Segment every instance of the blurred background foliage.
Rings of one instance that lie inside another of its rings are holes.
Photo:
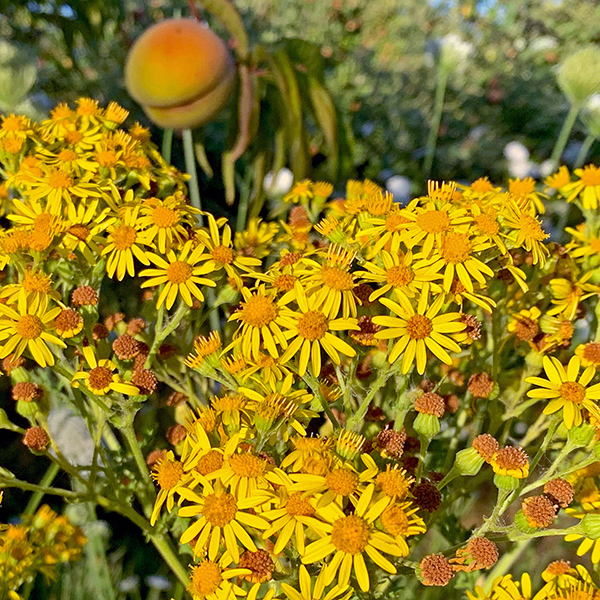
[[[531,161],[541,163],[548,158],[569,105],[556,84],[555,67],[560,60],[587,43],[600,43],[600,6],[596,0],[285,0],[234,0],[253,42],[273,47],[284,39],[302,39],[317,45],[325,82],[334,98],[344,124],[341,168],[337,170],[338,182],[348,177],[368,177],[382,182],[394,175],[405,175],[420,188],[427,135],[432,118],[440,39],[456,33],[470,51],[449,77],[432,175],[437,178],[473,179],[485,174],[500,181],[507,173],[503,150],[508,142],[519,141],[531,152]],[[104,103],[114,99],[129,109],[145,125],[148,121],[123,88],[122,68],[128,48],[143,30],[158,19],[190,12],[187,3],[162,0],[143,2],[135,0],[1,1],[0,6],[0,109],[42,114],[59,101],[73,101],[80,96],[91,96]],[[332,177],[324,168],[327,141],[316,127],[309,129],[309,147],[313,177]],[[227,135],[227,113],[206,128],[205,139],[210,162],[221,152]],[[578,122],[564,158],[568,163],[577,153],[576,144],[585,138],[584,125]],[[220,24],[208,19],[221,34]],[[592,156],[600,150],[593,145]],[[528,174],[535,174],[535,163]]]

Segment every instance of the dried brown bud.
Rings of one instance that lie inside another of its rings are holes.
[[[187,434],[187,430],[182,424],[177,424],[172,426],[167,430],[166,435],[166,439],[170,444],[175,446],[184,440]]]
[[[16,357],[11,354],[2,360],[2,369],[5,373],[9,375],[13,370],[22,366],[25,364],[25,360],[22,356]]]
[[[362,345],[369,346],[377,346],[380,340],[375,339],[375,335],[381,328],[381,326],[375,324],[370,316],[364,315],[358,318],[359,331],[350,331],[349,334],[354,341]]]
[[[485,433],[476,437],[472,442],[472,446],[487,463],[499,449],[499,443],[492,435]]]
[[[546,483],[543,488],[545,494],[549,496],[551,500],[558,504],[561,508],[565,508],[573,501],[574,495],[574,490],[571,484],[563,478],[556,478]]]
[[[433,415],[439,418],[443,417],[445,410],[445,403],[443,398],[435,392],[425,392],[415,400],[415,410],[420,413],[431,415]]]
[[[474,569],[488,569],[496,563],[499,557],[498,549],[495,543],[484,537],[477,537],[471,539],[467,545],[466,550],[473,560]]]
[[[12,390],[12,397],[15,401],[19,401],[19,400],[27,402],[36,401],[40,400],[43,396],[44,391],[42,387],[35,383],[29,382],[20,382],[15,384]]]
[[[403,455],[404,445],[406,438],[406,432],[404,428],[399,432],[392,429],[385,429],[379,432],[376,438],[376,445],[382,456],[397,460]]]
[[[481,325],[477,318],[473,315],[462,312],[460,320],[464,325],[465,323],[465,328],[462,333],[466,334],[469,342],[471,343],[481,338]]]
[[[112,346],[113,351],[119,360],[131,360],[139,354],[140,350],[138,341],[130,335],[126,334],[118,337],[113,341]]]
[[[152,394],[158,385],[158,381],[154,373],[148,369],[141,368],[133,371],[131,383],[139,388],[141,395],[148,395]]]
[[[150,467],[152,467],[160,461],[166,459],[167,455],[167,450],[163,449],[155,449],[149,453],[146,459],[146,464]]]
[[[41,427],[29,427],[26,431],[22,441],[24,445],[28,447],[33,451],[44,452],[50,443],[50,439],[46,431]]]
[[[361,306],[369,307],[373,305],[376,301],[370,301],[369,298],[374,290],[369,284],[365,283],[361,283],[352,290],[354,295],[357,299]]]
[[[480,398],[485,399],[489,397],[493,390],[494,386],[494,382],[488,373],[483,372],[481,373],[474,374],[469,378],[468,389],[470,391],[474,398]]]
[[[98,341],[99,340],[106,339],[109,335],[109,331],[105,325],[101,323],[97,323],[93,328],[92,334],[94,340]]]
[[[240,576],[244,579],[252,583],[262,583],[268,581],[272,578],[272,574],[275,567],[273,560],[267,551],[259,549],[255,552],[247,550],[241,555],[238,568],[243,569],[249,569],[251,573]]]
[[[132,335],[136,335],[142,332],[146,327],[146,322],[141,318],[137,317],[130,320],[127,325],[127,334]]]
[[[454,571],[448,560],[441,554],[431,554],[424,557],[419,564],[419,568],[421,575],[421,582],[427,586],[438,586],[442,587],[447,585],[454,575]]]
[[[87,306],[93,306],[97,305],[99,300],[97,292],[90,286],[85,285],[76,288],[72,293],[71,299],[71,303],[74,307]]]
[[[522,511],[529,525],[536,528],[542,528],[550,526],[556,517],[556,508],[553,502],[544,494],[539,496],[532,496],[524,499],[522,503]]]
[[[528,465],[528,458],[526,453],[521,448],[517,448],[510,446],[506,446],[498,451],[496,455],[495,462],[500,470],[513,470],[522,468]]]
[[[440,507],[442,498],[441,494],[437,487],[425,480],[412,488],[411,492],[414,499],[414,503],[421,508],[429,512],[434,512]]]
[[[117,312],[111,315],[107,316],[104,323],[106,327],[109,331],[113,330],[116,325],[124,320],[125,315],[123,313]]]

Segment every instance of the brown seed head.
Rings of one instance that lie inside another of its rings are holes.
[[[280,266],[290,266],[298,262],[302,257],[300,253],[289,252],[281,257],[280,264]]]
[[[93,306],[97,305],[99,300],[97,292],[90,286],[85,285],[76,288],[72,293],[71,299],[71,303],[74,307],[87,306]]]
[[[261,583],[271,580],[275,564],[267,551],[259,549],[255,552],[249,551],[245,551],[240,558],[238,568],[245,569],[249,569],[252,573],[240,576],[244,579],[252,583]]]
[[[155,449],[149,453],[146,459],[146,462],[149,467],[153,467],[158,461],[166,459],[167,454],[167,450],[163,449]]]
[[[184,440],[187,434],[187,430],[182,424],[177,424],[172,426],[167,430],[166,435],[166,439],[170,444],[175,446]]]
[[[454,575],[454,571],[448,560],[441,554],[431,554],[424,557],[420,562],[419,567],[421,574],[421,582],[427,586],[438,586],[442,587],[447,585]]]
[[[381,326],[375,324],[370,316],[364,315],[358,318],[359,331],[350,331],[349,334],[352,339],[361,345],[370,346],[376,346],[380,342],[374,336],[381,328]]]
[[[571,564],[569,561],[561,560],[551,562],[546,568],[545,571],[550,574],[554,576],[559,576],[567,574],[571,571]]]
[[[130,320],[127,325],[127,334],[132,335],[136,335],[142,332],[146,328],[146,324],[145,320],[139,317],[137,317]]]
[[[499,443],[492,435],[485,433],[476,437],[472,442],[472,446],[487,463],[499,449]]]
[[[526,453],[521,448],[517,448],[510,446],[506,446],[498,451],[496,455],[496,462],[499,468],[509,470],[518,469],[524,467],[528,464],[528,458]]]
[[[113,341],[112,346],[113,351],[119,360],[131,360],[139,354],[140,350],[138,341],[130,335],[126,334],[118,337]]]
[[[459,397],[455,394],[449,394],[443,396],[445,403],[445,407],[447,412],[451,414],[455,414],[458,410],[460,406],[460,402]]]
[[[553,501],[562,508],[566,508],[573,500],[574,496],[574,490],[571,484],[564,479],[560,478],[552,479],[544,485],[543,490],[550,498]]]
[[[83,324],[83,319],[75,309],[67,308],[60,312],[55,321],[55,327],[59,335],[68,334],[71,332],[76,332],[82,328]]]
[[[46,431],[41,427],[29,427],[26,431],[22,441],[25,446],[29,447],[32,451],[44,452],[50,442],[50,439]]]
[[[8,376],[15,369],[20,367],[25,364],[25,360],[22,356],[16,357],[11,354],[2,360],[2,369]]]
[[[490,375],[485,372],[472,374],[468,383],[468,390],[470,391],[474,398],[480,398],[485,399],[489,397],[493,390],[494,382]]]
[[[515,330],[515,333],[518,338],[523,341],[531,341],[539,332],[539,326],[538,322],[530,318],[522,316],[518,318]]]
[[[373,305],[377,301],[370,301],[369,298],[374,290],[369,284],[365,283],[361,283],[352,290],[354,295],[362,306],[369,307]]]
[[[140,394],[145,395],[150,395],[156,388],[158,384],[158,381],[154,373],[148,369],[141,368],[133,371],[131,382],[140,389]]]
[[[421,508],[429,512],[434,512],[440,507],[442,498],[440,491],[432,484],[428,481],[423,481],[412,488],[411,492],[414,498],[414,503]]]
[[[305,208],[301,206],[294,206],[290,212],[288,220],[290,226],[294,229],[311,227],[311,223],[308,217],[308,214]]]
[[[556,509],[554,503],[545,495],[533,496],[523,499],[522,506],[523,514],[531,527],[535,527],[542,528],[550,526],[556,517]]]
[[[431,415],[433,415],[439,418],[443,417],[445,410],[445,403],[443,398],[435,392],[426,392],[417,398],[415,402],[415,410],[420,413]]]
[[[466,551],[472,558],[475,565],[474,569],[487,569],[493,566],[497,561],[499,557],[498,549],[495,543],[484,537],[477,537],[470,540],[466,547]]]
[[[98,323],[94,326],[92,331],[93,339],[97,341],[99,340],[106,339],[109,335],[109,330],[103,323]]]
[[[460,320],[465,325],[465,329],[461,332],[466,334],[469,342],[473,342],[481,338],[481,325],[477,318],[473,315],[465,313],[462,313]]]
[[[43,396],[44,391],[42,387],[35,383],[29,382],[19,382],[14,385],[12,389],[12,398],[16,401],[21,400],[27,402],[36,401],[40,400]]]
[[[178,406],[185,403],[189,399],[186,395],[181,392],[173,391],[168,397],[166,403],[167,406]]]
[[[385,457],[397,460],[401,457],[404,449],[404,445],[406,438],[406,432],[404,428],[399,432],[392,429],[385,429],[379,432],[376,438],[376,444],[379,449],[381,454]]]
[[[104,323],[106,327],[109,331],[113,330],[115,326],[119,323],[124,320],[125,314],[117,312],[111,315],[107,316]]]

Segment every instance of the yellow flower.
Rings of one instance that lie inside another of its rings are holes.
[[[577,557],[591,552],[590,558],[593,564],[598,564],[600,561],[600,537],[592,536],[585,533],[572,533],[565,536],[565,541],[569,542],[581,540],[577,552]],[[580,524],[586,517],[594,519],[596,524],[600,514],[600,506],[597,504],[592,504],[580,509],[568,508],[565,511],[567,514],[580,520]]]
[[[271,222],[264,222],[259,218],[255,217],[250,219],[244,231],[235,233],[234,246],[236,251],[244,255],[250,256],[261,259],[270,254],[272,241],[279,231],[279,224]]]
[[[89,391],[96,395],[104,395],[112,391],[127,395],[139,395],[139,389],[134,385],[128,382],[122,381],[119,375],[114,373],[116,366],[113,362],[107,359],[102,359],[98,360],[91,346],[87,346],[82,349],[84,358],[91,370],[87,371],[79,370],[73,377],[72,383],[73,387],[78,387],[81,379],[84,382]]]
[[[456,333],[464,329],[465,325],[459,321],[460,313],[447,313],[438,315],[445,301],[442,294],[428,307],[428,294],[422,294],[419,299],[416,312],[410,302],[397,303],[383,297],[379,301],[398,316],[375,316],[372,321],[387,328],[374,334],[377,339],[397,339],[389,354],[388,361],[393,364],[403,353],[401,373],[407,373],[415,360],[418,374],[424,374],[427,360],[427,350],[431,351],[437,358],[446,364],[451,364],[452,360],[447,351],[460,352],[460,346],[445,334]]]
[[[42,303],[46,304],[49,298],[60,301],[60,294],[56,291],[52,289],[52,277],[38,270],[28,269],[24,274],[20,283],[6,285],[0,289],[0,297],[6,300],[6,304],[12,305],[24,300],[28,303],[32,312],[35,313]]]
[[[283,197],[283,201],[291,203],[306,202],[314,197],[312,181],[306,179],[299,182],[295,183],[291,190]]]
[[[326,586],[323,583],[323,575],[316,578],[313,589],[311,582],[311,577],[304,565],[300,565],[298,574],[299,582],[299,590],[285,583],[280,584],[282,590],[289,600],[321,600]],[[337,584],[326,594],[323,600],[349,600],[353,593],[353,589],[349,586],[341,587]]]
[[[214,486],[204,477],[195,473],[195,478],[203,487],[202,496],[187,488],[181,488],[179,492],[181,498],[192,504],[179,508],[178,515],[183,518],[198,517],[185,531],[180,538],[180,544],[186,544],[195,539],[194,551],[195,555],[206,553],[211,561],[215,561],[222,543],[235,563],[239,562],[240,555],[238,542],[249,550],[256,551],[257,547],[247,530],[265,530],[270,526],[268,521],[249,511],[265,504],[270,498],[265,494],[255,494],[242,499],[237,499],[226,491],[222,483],[217,480]]]
[[[587,410],[596,418],[600,420],[600,406],[594,401],[600,399],[600,383],[588,387],[595,374],[595,368],[589,365],[579,377],[580,361],[579,356],[572,356],[566,369],[555,357],[543,356],[543,367],[548,379],[544,379],[540,377],[529,377],[525,381],[540,387],[529,391],[528,396],[532,398],[549,399],[550,401],[544,409],[544,414],[553,414],[562,408],[565,426],[570,429],[583,423],[582,408]]]
[[[532,600],[532,594],[531,579],[528,573],[523,573],[521,577],[520,581],[514,581],[511,574],[506,575],[494,581],[492,589],[493,597],[498,600]],[[545,599],[545,595],[536,594],[536,599],[542,600],[542,596]]]
[[[38,304],[34,310],[25,297],[21,296],[18,300],[16,309],[0,303],[0,340],[2,344],[0,348],[0,359],[5,358],[11,354],[16,358],[22,355],[27,348],[31,355],[38,364],[43,367],[54,365],[54,357],[47,344],[55,345],[61,348],[66,348],[66,344],[60,339],[49,332],[53,329],[53,322],[62,309],[57,307],[47,311],[47,305],[45,301]]]
[[[160,489],[151,514],[150,522],[152,526],[156,523],[160,510],[165,501],[167,502],[167,509],[169,512],[173,509],[174,503],[174,495],[178,485],[181,481],[184,471],[182,462],[175,460],[173,452],[169,451],[165,457],[158,460],[153,469],[152,473],[152,477],[156,482]]]
[[[575,353],[580,359],[583,366],[587,367],[591,366],[596,368],[600,368],[600,342],[589,342],[587,343],[578,345],[575,349]]]
[[[550,250],[542,242],[550,236],[542,228],[538,219],[533,215],[529,214],[522,209],[514,200],[510,200],[505,204],[503,214],[504,224],[514,230],[504,235],[512,243],[512,247],[522,247],[533,255],[533,264],[544,265]]]
[[[564,165],[562,165],[555,174],[549,176],[545,179],[545,183],[547,186],[556,190],[560,190],[569,183],[571,179],[569,171],[567,167]]]
[[[107,224],[105,219],[109,212],[108,208],[98,211],[98,200],[94,199],[88,203],[68,204],[67,209],[67,218],[64,223],[65,234],[60,246],[68,252],[79,251],[92,266],[96,263],[96,258],[102,254],[99,244],[103,244],[104,240],[101,234],[106,228]]]
[[[294,338],[280,358],[281,363],[285,364],[300,351],[298,370],[300,376],[305,375],[310,359],[312,375],[319,376],[321,371],[321,347],[325,350],[335,364],[341,364],[339,353],[350,357],[355,356],[356,352],[348,343],[335,336],[331,331],[359,330],[356,319],[352,318],[331,319],[322,310],[319,302],[315,296],[307,297],[305,291],[300,284],[296,282],[295,289],[297,302],[301,312],[289,312],[285,317],[285,326],[287,330],[284,335],[288,338]]]
[[[134,257],[143,264],[149,266],[150,262],[146,252],[141,246],[148,245],[145,234],[139,232],[138,217],[140,206],[138,206],[125,208],[119,219],[111,219],[107,228],[108,236],[107,243],[102,252],[102,256],[107,256],[106,271],[108,276],[112,278],[116,275],[118,280],[122,280],[127,272],[132,278],[135,274]]]
[[[555,278],[550,280],[549,284],[552,297],[551,301],[555,306],[548,310],[547,314],[552,315],[556,315],[560,314],[565,320],[573,320],[579,306],[580,302],[594,295],[600,295],[600,286],[593,284],[587,282],[594,274],[594,270],[590,270],[582,276],[577,281],[571,281],[565,278]]]
[[[205,300],[199,285],[215,287],[216,283],[212,280],[202,276],[214,271],[214,265],[210,262],[199,264],[205,258],[203,245],[193,247],[193,242],[189,241],[183,247],[177,256],[171,249],[166,256],[167,260],[155,254],[147,253],[146,256],[157,268],[144,269],[139,275],[143,277],[150,277],[150,279],[141,284],[141,288],[153,287],[165,284],[157,299],[157,308],[161,307],[164,302],[166,308],[170,309],[179,295],[190,308],[194,302],[192,296],[201,302]]]
[[[563,186],[560,190],[561,195],[565,197],[568,202],[574,202],[579,196],[582,206],[586,210],[595,210],[599,207],[600,191],[600,168],[593,165],[588,165],[579,169],[575,169],[574,173],[579,177],[579,180],[574,181]]]
[[[203,560],[198,564],[192,567],[190,584],[187,588],[194,600],[233,600],[238,596],[245,596],[246,592],[232,581],[236,578],[251,573],[250,569],[238,568],[227,568],[231,561],[231,557],[227,555],[223,555],[218,562],[211,560]]]
[[[406,538],[426,532],[426,527],[423,519],[416,514],[419,508],[407,501],[405,502],[395,502],[390,504],[382,513],[379,519],[383,530],[394,538],[397,544],[402,550],[405,556],[409,554],[409,550]]]
[[[530,202],[534,205],[535,209],[538,213],[545,213],[545,208],[541,198],[546,196],[535,191],[535,180],[531,177],[522,178],[509,179],[509,192],[517,198],[517,203],[522,204],[525,200],[524,208]]]
[[[600,235],[589,232],[589,236],[585,231],[585,223],[582,223],[575,228],[565,228],[565,230],[572,235],[574,239],[567,245],[567,249],[570,256],[574,258],[594,258],[593,264],[597,266],[600,255]]]
[[[332,451],[332,446],[333,442],[331,438],[298,436],[292,439],[294,450],[290,451],[283,459],[281,463],[281,468],[290,470],[294,472],[302,472],[312,474],[318,474],[322,475],[328,472],[334,461],[334,455]]]
[[[170,250],[175,242],[180,243],[186,236],[186,226],[193,226],[196,216],[200,211],[186,203],[182,194],[177,193],[163,200],[153,197],[143,200],[141,205],[139,223],[140,229],[143,229],[149,243],[156,241],[157,249],[164,255]]]
[[[370,485],[362,494],[353,514],[347,515],[334,502],[319,511],[320,516],[330,523],[330,528],[326,536],[308,546],[302,560],[304,564],[319,562],[330,555],[334,555],[324,568],[324,585],[329,585],[338,574],[338,586],[347,586],[353,569],[361,590],[366,593],[370,588],[370,580],[363,553],[367,555],[376,565],[386,572],[394,574],[397,572],[393,564],[383,556],[382,552],[396,556],[406,555],[392,537],[377,530],[374,525],[388,503],[371,503],[375,485]]]
[[[289,295],[276,301],[274,294],[266,293],[264,285],[259,285],[253,293],[245,287],[241,289],[243,300],[239,305],[239,309],[232,314],[229,320],[240,322],[240,326],[234,335],[232,343],[224,350],[227,351],[240,344],[244,358],[257,360],[260,355],[262,349],[266,349],[269,354],[275,358],[279,357],[278,345],[285,349],[288,345],[281,328],[287,326],[282,309],[293,298]]]

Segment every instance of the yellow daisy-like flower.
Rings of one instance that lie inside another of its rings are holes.
[[[580,302],[594,295],[600,295],[600,286],[594,284],[588,283],[589,279],[594,275],[594,270],[590,270],[574,282],[565,278],[555,278],[550,280],[549,285],[552,296],[552,302],[555,306],[548,310],[547,314],[552,315],[556,315],[560,314],[565,320],[573,320]]]
[[[252,551],[256,551],[257,547],[247,529],[266,530],[270,526],[268,521],[250,511],[268,502],[271,496],[258,494],[237,500],[233,494],[227,492],[221,482],[217,480],[214,486],[203,476],[195,474],[196,481],[204,488],[201,496],[188,488],[182,488],[179,492],[181,498],[192,504],[179,508],[178,515],[183,518],[198,517],[185,531],[180,538],[180,544],[186,544],[195,539],[194,551],[195,555],[206,553],[209,559],[214,561],[218,555],[222,542],[234,562],[238,563],[240,556],[238,543]]]
[[[460,313],[451,313],[439,314],[444,302],[444,296],[441,295],[428,307],[428,294],[422,294],[419,299],[416,312],[410,302],[397,303],[383,297],[379,300],[397,316],[377,316],[373,318],[373,322],[386,328],[374,334],[377,339],[397,339],[389,354],[388,361],[393,364],[403,353],[401,369],[403,373],[407,373],[415,360],[418,374],[424,374],[427,360],[427,350],[431,351],[437,358],[446,364],[451,364],[452,360],[447,351],[460,352],[460,346],[447,335],[462,331],[466,326],[460,322]]]
[[[313,589],[311,581],[311,577],[304,565],[300,565],[298,574],[299,580],[299,590],[286,583],[281,584],[282,590],[289,600],[319,600],[323,597],[323,600],[349,600],[353,593],[353,589],[349,586],[341,587],[337,585],[333,587],[323,596],[326,586],[323,583],[323,579],[322,575],[316,578]]]
[[[545,180],[545,184],[549,187],[558,190],[562,189],[565,186],[570,183],[571,177],[567,166],[562,165],[557,172],[552,175],[548,176]]]
[[[299,364],[299,375],[303,376],[307,372],[309,359],[311,363],[311,371],[314,376],[319,376],[321,371],[321,347],[325,350],[335,364],[341,364],[339,353],[352,357],[356,355],[355,351],[349,344],[333,334],[332,331],[360,330],[355,318],[330,319],[321,308],[321,301],[314,296],[307,298],[304,288],[297,282],[295,288],[297,302],[301,312],[290,312],[285,316],[286,338],[294,338],[280,358],[282,365],[287,362],[300,351]]]
[[[307,547],[301,562],[308,564],[323,561],[329,554],[334,556],[324,568],[324,585],[329,585],[338,574],[338,586],[347,586],[353,570],[361,590],[367,592],[370,586],[370,580],[363,553],[367,555],[376,565],[386,572],[394,574],[397,572],[393,564],[383,556],[382,552],[396,556],[405,556],[403,549],[399,547],[393,537],[377,530],[374,525],[387,505],[387,501],[371,504],[375,485],[370,485],[362,494],[353,514],[347,516],[334,502],[319,511],[320,516],[329,522],[330,528],[327,535]]]
[[[112,278],[116,275],[118,280],[122,280],[127,272],[132,278],[135,274],[134,257],[146,266],[150,264],[147,254],[143,247],[148,245],[146,236],[139,231],[138,217],[140,206],[125,208],[120,219],[110,220],[107,230],[108,236],[107,243],[102,251],[102,255],[107,257],[106,270],[108,276]]]
[[[46,302],[39,303],[34,310],[25,297],[21,296],[18,300],[16,309],[3,304],[0,304],[0,351],[0,360],[12,354],[16,359],[27,349],[39,365],[43,367],[54,365],[54,357],[48,345],[50,344],[65,348],[66,344],[58,337],[50,333],[54,328],[53,322],[62,310],[59,306],[48,311]]]
[[[278,345],[285,349],[288,344],[281,328],[285,328],[286,322],[283,316],[282,308],[291,301],[292,297],[288,295],[276,301],[274,294],[266,293],[264,285],[260,285],[252,292],[245,287],[241,289],[243,299],[237,311],[232,314],[229,320],[241,322],[232,342],[225,350],[226,351],[240,344],[243,357],[257,360],[263,348],[274,358],[279,358]]]
[[[565,426],[570,429],[583,423],[582,409],[589,411],[595,418],[600,420],[600,406],[594,401],[600,399],[600,383],[587,387],[595,374],[595,368],[589,365],[579,377],[580,363],[579,356],[572,356],[566,369],[555,357],[543,356],[543,367],[548,379],[544,379],[540,377],[529,377],[525,381],[541,388],[529,390],[528,396],[532,398],[549,399],[550,401],[544,409],[544,414],[553,414],[562,408]]]
[[[586,527],[588,532],[567,534],[564,539],[568,542],[577,541],[581,540],[577,552],[577,556],[582,556],[590,552],[590,558],[593,564],[598,564],[600,561],[600,536],[591,535],[590,526]],[[569,515],[578,519],[583,522],[592,520],[591,529],[597,530],[598,524],[600,521],[600,506],[597,502],[596,504],[589,504],[584,508],[579,509],[573,508],[568,508],[564,511]]]
[[[98,360],[91,346],[87,346],[82,349],[83,355],[88,366],[91,367],[89,371],[79,370],[73,377],[72,383],[73,387],[78,387],[82,380],[89,391],[96,395],[104,395],[112,391],[127,395],[139,395],[139,389],[134,385],[128,382],[123,381],[118,374],[114,373],[116,366],[113,362],[107,359],[102,359]]]
[[[216,283],[212,280],[202,276],[214,271],[214,266],[211,262],[201,263],[205,257],[203,246],[194,247],[193,242],[189,241],[183,246],[178,255],[171,249],[166,256],[167,260],[155,254],[147,253],[147,257],[157,268],[144,269],[139,275],[143,277],[150,277],[150,279],[141,284],[141,288],[153,287],[165,284],[157,299],[157,309],[164,303],[167,310],[172,307],[177,297],[180,296],[187,305],[191,307],[194,301],[192,296],[201,302],[205,300],[199,285],[216,287]]]
[[[151,524],[153,527],[158,518],[162,505],[167,501],[167,509],[169,512],[173,509],[174,503],[174,496],[177,486],[181,481],[184,471],[182,462],[175,460],[173,452],[169,451],[165,457],[158,460],[153,469],[152,473],[152,477],[156,482],[160,489],[155,502],[150,519]]]
[[[383,251],[377,255],[373,261],[361,263],[366,270],[355,273],[366,282],[381,284],[380,288],[374,291],[369,298],[370,303],[392,290],[398,299],[406,299],[414,297],[418,292],[430,287],[435,291],[441,291],[441,287],[434,284],[430,286],[431,282],[441,278],[439,270],[435,270],[434,265],[428,264],[416,265],[412,251],[404,252],[398,249],[393,249],[389,252]]]
[[[600,168],[590,164],[579,169],[575,169],[573,173],[579,177],[579,179],[563,186],[560,190],[561,195],[565,197],[568,202],[574,202],[579,196],[582,206],[586,210],[595,210],[599,207],[600,191]]]
[[[5,299],[5,304],[10,305],[16,304],[21,300],[25,300],[29,305],[31,312],[35,313],[40,306],[51,298],[60,302],[60,294],[56,291],[52,289],[52,277],[40,271],[31,269],[24,272],[22,279],[19,283],[6,285],[0,289],[0,298]]]
[[[292,443],[294,447],[283,459],[281,463],[281,468],[290,470],[294,472],[299,472],[324,475],[329,471],[335,459],[332,449],[333,442],[331,438],[317,437],[304,437],[298,436],[292,439]]]
[[[280,229],[278,223],[269,222],[264,222],[259,218],[255,217],[250,219],[244,231],[235,233],[234,246],[237,252],[243,254],[261,259],[268,255],[271,251],[271,244]]]
[[[532,203],[538,213],[545,213],[545,207],[541,198],[545,196],[535,191],[535,180],[532,177],[509,179],[509,192],[517,197],[519,204],[525,202],[524,206],[529,203]]]
[[[522,247],[533,255],[533,264],[544,265],[549,254],[549,250],[542,242],[550,236],[542,228],[540,222],[535,216],[528,213],[521,208],[514,200],[509,200],[503,208],[503,216],[504,224],[513,230],[506,234],[501,234],[510,241],[513,247]]]
[[[589,342],[587,343],[578,345],[575,349],[575,353],[580,359],[583,366],[587,367],[591,366],[595,368],[600,368],[600,342]]]
[[[107,225],[105,219],[110,209],[98,210],[99,201],[95,199],[87,203],[81,202],[76,205],[71,203],[67,207],[67,218],[64,224],[65,233],[61,245],[68,252],[79,251],[92,266],[96,263],[96,257],[101,256],[101,249],[99,245],[105,243],[101,233],[105,230]]]
[[[575,228],[565,228],[565,230],[572,235],[574,239],[567,245],[567,250],[570,256],[574,258],[584,258],[594,259],[592,264],[597,265],[600,258],[600,235],[592,233],[587,234],[585,231],[585,223],[582,223]]]
[[[241,282],[239,274],[237,270],[246,271],[252,271],[253,268],[261,265],[261,260],[256,258],[244,256],[236,252],[232,247],[232,242],[231,229],[225,218],[215,219],[211,213],[201,212],[207,217],[209,228],[207,232],[205,229],[198,230],[196,235],[198,239],[206,248],[207,252],[202,255],[202,260],[206,260],[210,266],[210,272],[224,269],[229,277]],[[223,226],[222,233],[219,233],[219,227]]]
[[[234,600],[238,596],[245,596],[246,592],[231,580],[251,573],[250,569],[238,568],[227,568],[231,562],[231,557],[225,554],[218,561],[210,560],[204,560],[198,564],[193,566],[191,572],[190,583],[187,589],[195,600]]]
[[[405,538],[424,533],[427,529],[422,518],[415,513],[420,509],[407,500],[406,502],[396,502],[389,505],[382,513],[380,517],[380,522],[383,530],[394,538],[397,544],[402,550],[405,556],[409,554],[409,549]]]
[[[291,203],[306,202],[314,197],[313,186],[313,182],[307,179],[295,183],[290,191],[283,197],[283,201]]]
[[[365,224],[360,232],[357,236],[361,238],[371,238],[376,242],[366,251],[369,257],[373,256],[383,249],[392,246],[396,247],[401,237],[401,234],[411,221],[404,213],[402,209],[394,205],[386,215],[376,216],[369,216],[365,218]],[[368,228],[366,224],[372,225]]]
[[[532,600],[532,592],[531,579],[529,573],[524,573],[521,577],[520,581],[514,581],[511,574],[506,575],[493,582],[493,598],[500,600]],[[536,594],[535,598],[541,600],[540,594]]]
[[[316,498],[311,495],[297,491],[292,493],[289,487],[293,484],[288,475],[282,471],[278,471],[280,487],[277,494],[275,508],[262,512],[261,516],[270,522],[271,526],[263,534],[263,538],[267,539],[278,534],[272,553],[277,554],[282,552],[294,536],[295,542],[294,546],[301,556],[305,551],[305,528],[307,527],[320,536],[326,535],[326,525],[316,517]]]
[[[175,242],[179,243],[186,235],[186,225],[191,226],[195,222],[195,217],[200,211],[186,203],[183,194],[177,193],[163,200],[153,197],[143,200],[140,211],[139,226],[143,229],[149,243],[155,242],[160,253],[166,254],[172,247]]]

